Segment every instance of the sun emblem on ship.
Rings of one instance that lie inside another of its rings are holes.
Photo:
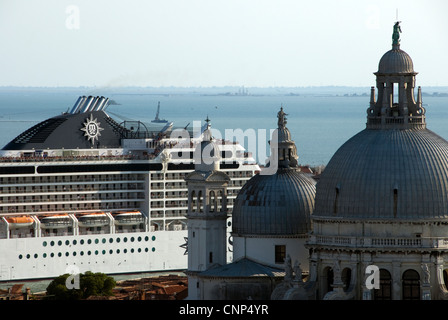
[[[98,122],[96,118],[94,119],[92,114],[89,116],[91,117],[86,119],[86,122],[84,122],[84,127],[79,130],[86,132],[84,134],[84,136],[86,136],[88,140],[91,140],[91,143],[94,144],[96,138],[98,141],[98,137],[102,135],[101,134],[100,131],[104,130],[104,129],[100,127],[100,122]]]

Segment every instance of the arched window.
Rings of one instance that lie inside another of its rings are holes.
[[[394,218],[398,217],[397,216],[398,202],[398,190],[396,187],[394,190],[394,195],[393,212]]]
[[[374,289],[374,300],[392,300],[392,279],[391,275],[389,271],[385,269],[380,269],[380,285],[379,289]]]
[[[322,287],[323,291],[322,297],[326,295],[325,294],[333,290],[333,287],[332,287],[334,279],[334,275],[333,270],[331,267],[324,268],[322,280],[323,288]]]
[[[189,207],[190,205],[190,211],[193,212],[196,210],[196,194],[194,190],[193,190],[190,195],[190,202]]]
[[[443,272],[443,278],[445,289],[448,289],[448,269],[444,269]]]
[[[335,216],[338,212],[338,207],[339,195],[339,191],[340,191],[339,187],[336,187],[335,190],[335,199],[333,205],[333,213]]]
[[[221,212],[223,208],[223,192],[222,190],[218,190],[217,193],[217,207],[216,211]]]
[[[344,291],[347,291],[349,289],[351,282],[351,269],[349,268],[344,268],[342,272],[341,279],[342,277],[342,281],[344,284]]]
[[[203,199],[202,190],[200,190],[198,191],[197,204],[197,212],[203,212]]]
[[[215,191],[211,190],[209,194],[209,212],[213,212],[217,211],[217,201]]]
[[[403,273],[402,280],[402,299],[405,300],[420,300],[420,277],[418,272],[414,270],[410,269],[408,269]]]

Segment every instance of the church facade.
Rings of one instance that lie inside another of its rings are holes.
[[[211,259],[210,253],[225,250],[225,239],[220,234],[225,231],[225,212],[194,211],[197,205],[189,205],[189,232],[202,234],[202,239],[215,239],[209,243],[192,240],[197,234],[189,234],[189,286],[193,287],[189,299],[245,299],[328,300],[439,300],[448,299],[447,283],[448,277],[448,142],[427,128],[420,86],[416,88],[416,73],[411,57],[401,49],[400,38],[401,30],[398,21],[394,26],[391,49],[380,58],[376,76],[376,87],[371,87],[370,105],[366,111],[366,128],[345,142],[335,153],[321,175],[317,184],[298,169],[297,149],[286,126],[286,115],[282,108],[278,114],[277,143],[271,151],[271,165],[277,165],[278,169],[274,175],[256,175],[242,188],[235,202],[232,218],[234,245],[233,263],[226,264],[225,258]],[[189,200],[194,203],[200,188],[202,195],[210,194],[210,190],[221,190],[222,203],[225,203],[227,177],[214,167],[199,168],[187,178],[190,193]],[[204,198],[204,205],[211,205],[210,196]],[[207,231],[222,240],[208,236]],[[223,255],[212,253],[213,258]]]
[[[446,299],[448,292],[445,285],[448,263],[448,142],[427,128],[420,86],[415,94],[416,74],[411,57],[400,48],[400,28],[397,22],[394,27],[392,49],[383,55],[375,74],[377,93],[371,88],[370,106],[367,110],[367,127],[343,144],[331,159],[321,177],[316,189],[315,208],[312,216],[313,229],[306,246],[310,249],[311,281],[315,281],[311,295],[314,299],[419,300]]]

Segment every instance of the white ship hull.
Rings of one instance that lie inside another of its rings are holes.
[[[180,247],[185,241],[187,233],[184,229],[180,231],[172,231],[140,232],[125,234],[91,235],[13,239],[1,240],[0,281],[10,281],[28,279],[53,278],[66,273],[83,273],[87,271],[115,274],[164,271],[171,270],[182,270],[186,268],[187,260],[184,248]],[[51,242],[55,242],[52,247]]]
[[[0,153],[0,281],[53,278],[66,273],[102,272],[108,274],[139,273],[181,270],[187,269],[187,241],[186,218],[188,207],[187,187],[184,177],[194,170],[193,152],[201,137],[177,139],[168,137],[164,131],[155,137],[149,134],[139,122],[118,124],[105,113],[101,104],[93,111],[81,111],[84,102],[105,100],[89,98],[79,99],[72,112],[46,120],[27,130],[11,141]],[[219,147],[226,156],[221,169],[227,173],[231,179],[227,192],[227,208],[231,210],[238,191],[260,168],[240,144],[224,140]]]
[[[82,235],[71,236],[10,239],[4,239],[0,241],[1,246],[0,253],[0,281],[12,281],[17,280],[53,278],[66,273],[83,273],[87,271],[115,274],[153,272],[173,270],[185,270],[187,265],[187,255],[185,255],[185,249],[180,246],[186,242],[187,230],[169,231],[139,232],[122,234]]]

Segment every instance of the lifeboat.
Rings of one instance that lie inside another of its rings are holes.
[[[93,213],[86,213],[77,215],[78,223],[79,221],[79,226],[84,227],[94,227],[105,226],[109,224],[109,219],[107,215],[103,212],[95,212]]]
[[[15,217],[7,217],[5,218],[11,228],[19,228],[28,227],[32,225],[33,225],[34,221],[30,216],[19,216]]]
[[[72,222],[68,214],[54,214],[50,215],[46,215],[41,218],[40,219],[42,228],[52,228],[50,229],[64,228],[68,227],[72,225]]]
[[[141,212],[137,211],[131,211],[129,212],[118,212],[114,214],[115,222],[116,225],[136,225],[140,223],[144,222],[144,218]]]

